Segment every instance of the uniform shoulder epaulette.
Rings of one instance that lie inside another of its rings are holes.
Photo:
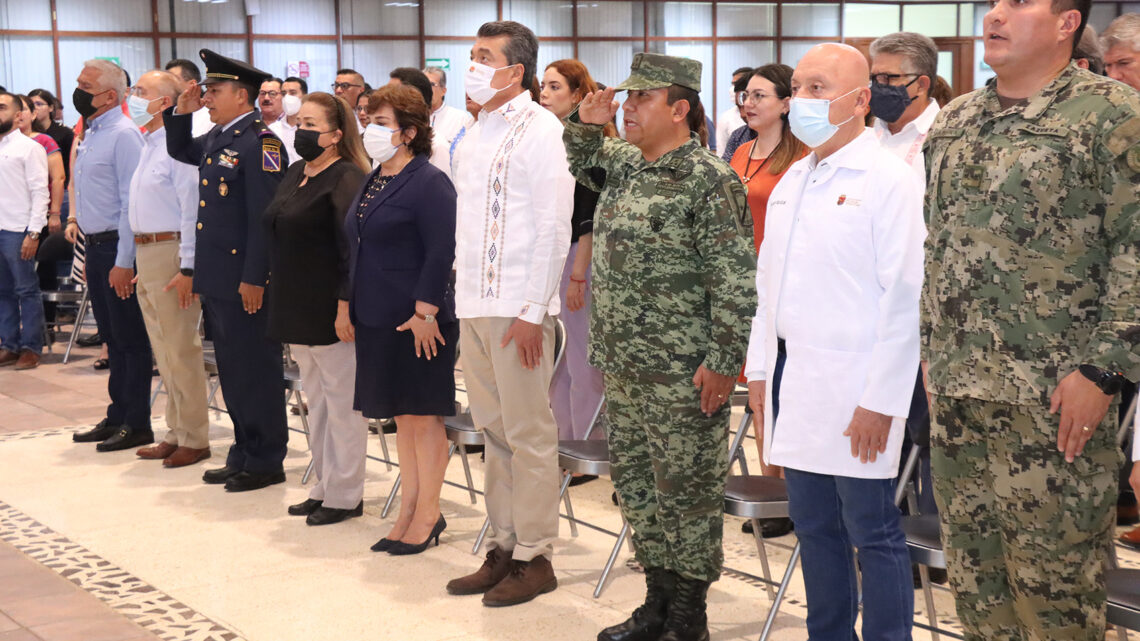
[[[252,124],[259,137],[274,136],[276,135],[270,128],[268,124],[261,119],[256,119]]]
[[[281,172],[282,144],[280,140],[268,126],[262,120],[258,119],[252,124],[257,132],[261,144],[262,158],[262,170],[268,172]]]

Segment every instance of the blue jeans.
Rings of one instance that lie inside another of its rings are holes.
[[[21,246],[25,237],[24,232],[0,231],[0,347],[15,352],[29,350],[39,354],[43,349],[44,315],[43,301],[33,260],[21,259]]]

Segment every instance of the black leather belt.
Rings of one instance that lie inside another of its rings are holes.
[[[786,350],[785,339],[778,339],[778,354],[786,356]]]
[[[119,232],[116,230],[89,234],[85,234],[85,242],[88,244],[99,244],[112,241],[117,242],[119,237]]]

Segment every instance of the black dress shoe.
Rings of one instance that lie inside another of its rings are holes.
[[[202,478],[205,484],[222,484],[242,471],[239,469],[226,466],[225,467],[205,471]]]
[[[361,501],[354,509],[342,509],[325,507],[323,505],[315,509],[306,519],[307,525],[314,526],[333,524],[343,521],[350,518],[363,516],[363,502]]]
[[[569,483],[569,487],[575,487],[598,479],[598,476],[594,475],[590,475],[582,474],[583,475],[572,476],[572,477]]]
[[[794,530],[794,525],[790,518],[763,518],[759,520],[761,527],[761,534],[762,538],[775,538],[786,535]],[[741,529],[743,533],[753,534],[752,520],[746,520],[742,525]]]
[[[146,431],[136,430],[127,426],[121,426],[118,432],[97,445],[96,450],[100,452],[107,452],[124,450],[154,443],[154,436],[153,431],[148,430]]]
[[[247,471],[243,471],[225,481],[225,490],[231,492],[240,492],[261,489],[275,484],[284,483],[286,479],[284,471],[265,473],[252,473]]]
[[[308,499],[298,504],[289,506],[287,511],[289,515],[298,516],[306,516],[311,514],[322,506],[322,501],[313,499]]]
[[[98,442],[103,441],[116,434],[120,426],[110,424],[107,419],[103,419],[93,428],[85,432],[78,432],[73,434],[73,442],[81,443],[86,442]]]
[[[101,345],[103,341],[100,335],[97,333],[84,337],[80,337],[76,340],[76,344],[82,347],[92,347]]]
[[[397,540],[389,539],[385,537],[381,539],[371,546],[369,550],[376,552],[386,551],[400,541]]]

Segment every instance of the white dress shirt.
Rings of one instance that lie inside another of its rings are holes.
[[[912,121],[908,123],[896,134],[891,134],[887,123],[879,119],[875,120],[874,131],[884,149],[888,150],[906,162],[918,175],[925,191],[926,175],[924,162],[923,145],[929,131],[940,109],[936,100],[930,99],[928,105],[921,114]]]
[[[49,201],[47,156],[44,147],[34,140],[21,134],[14,126],[8,134],[0,138],[0,230],[14,232],[39,232],[45,226]]]
[[[897,475],[903,435],[919,360],[919,299],[923,278],[923,243],[925,238],[922,193],[910,167],[879,145],[874,133],[866,129],[858,138],[820,162],[814,152],[791,166],[770,196],[757,271],[758,306],[753,322],[745,373],[749,381],[772,379],[776,362],[778,339],[785,339],[787,358],[782,376],[778,424],[772,422],[771,384],[767,386],[764,450],[767,462],[809,472],[860,478],[891,478]],[[866,465],[850,455],[850,437],[844,436],[857,406],[893,417],[886,453]]]
[[[192,137],[198,137],[209,133],[215,125],[211,120],[207,107],[203,107],[192,114]]]
[[[288,159],[290,165],[301,159],[295,150],[295,139],[298,126],[289,125],[286,119],[283,117],[267,126],[281,141],[287,153]]]
[[[196,167],[175,160],[168,155],[166,145],[166,130],[164,126],[152,133],[144,134],[144,144],[137,167],[131,180],[128,205],[128,213],[131,230],[133,234],[146,234],[179,231],[181,235],[179,250],[181,268],[194,269],[195,228],[198,210],[198,171]]]
[[[444,104],[437,110],[431,114],[430,125],[433,130],[433,140],[437,142],[442,141],[445,149],[449,149],[455,137],[469,119],[469,114],[465,111]]]
[[[467,132],[455,152],[455,183],[457,195],[456,260],[456,313],[459,318],[514,317],[537,324],[559,312],[559,283],[570,244],[574,185],[562,140],[563,126],[556,116],[535,103],[526,91],[493,112],[480,112],[478,120]]]
[[[716,122],[716,136],[715,138],[717,155],[722,154],[727,145],[732,133],[737,129],[746,124],[739,112],[739,108],[735,104],[721,113]]]

